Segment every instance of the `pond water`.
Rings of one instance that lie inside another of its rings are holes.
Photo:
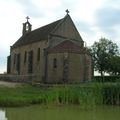
[[[53,106],[45,106],[36,105],[32,106],[26,107],[8,108],[0,109],[0,120],[120,120],[120,107],[114,106],[99,106],[92,108],[86,109],[88,108],[82,108],[79,106],[61,106],[57,107]]]

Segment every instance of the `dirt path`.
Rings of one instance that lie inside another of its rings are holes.
[[[0,86],[5,86],[10,87],[14,87],[21,84],[22,83],[18,83],[10,82],[0,81]]]

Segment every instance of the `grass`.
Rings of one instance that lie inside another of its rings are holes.
[[[55,85],[47,87],[44,86],[44,87],[28,85],[29,84],[18,86],[11,88],[3,86],[0,86],[0,106],[23,106],[33,104],[47,104],[45,105],[54,104],[60,105],[65,104],[77,104],[83,106],[91,106],[103,104],[113,104],[120,105],[120,84],[118,83],[114,84],[110,83],[101,84],[103,83],[84,83],[86,84],[74,85]]]

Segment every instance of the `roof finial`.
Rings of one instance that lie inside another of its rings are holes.
[[[26,18],[28,23],[29,18],[30,19],[28,15]]]
[[[69,14],[69,10],[67,8],[66,13]]]

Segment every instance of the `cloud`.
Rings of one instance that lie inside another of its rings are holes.
[[[116,0],[116,2],[110,1],[106,1],[106,4],[95,12],[95,24],[101,32],[105,33],[108,38],[111,39],[116,42],[118,46],[120,45],[119,38],[118,40],[120,31],[119,29],[120,27],[120,8],[118,7],[118,3],[120,3],[120,1]],[[107,3],[111,2],[110,3],[110,4]]]
[[[14,4],[18,4],[16,5],[20,6],[21,12],[22,10],[24,14],[32,17],[37,18],[41,16],[45,16],[44,15],[43,11],[40,10],[40,8],[38,8],[36,4],[34,4],[33,0],[12,0],[12,1],[13,3]],[[10,1],[11,1],[11,0],[8,0]]]
[[[97,24],[103,28],[112,28],[117,25],[120,25],[120,9],[116,8],[112,8],[107,7],[99,9],[96,13]]]
[[[0,33],[0,42],[1,40],[0,49],[0,65],[4,64],[4,60],[6,63],[6,58],[9,54],[9,46],[10,46],[21,36],[22,30],[22,23],[25,22],[25,17],[28,16],[31,18],[30,21],[32,25],[33,30],[34,29],[64,17],[65,14],[66,16],[65,10],[69,8],[70,14],[74,22],[84,41],[86,41],[88,45],[92,45],[94,41],[95,41],[99,40],[101,36],[109,39],[114,40],[120,45],[120,39],[119,41],[120,35],[120,29],[119,31],[120,25],[120,0],[97,0],[97,3],[96,0],[62,0],[0,0],[0,16],[1,20],[0,25],[1,26]]]
[[[96,26],[93,25],[85,21],[76,21],[75,24],[83,40],[86,44],[88,46],[90,46],[95,42],[93,41],[98,39],[96,38],[100,38],[101,34]]]
[[[0,64],[0,73],[6,73],[7,69],[7,67],[6,69],[7,64]]]
[[[105,2],[104,1],[104,6],[106,6],[110,8],[120,8],[120,0],[104,0]]]
[[[5,52],[5,50],[0,48],[0,73],[2,73],[6,71],[7,61],[7,56],[8,54],[6,50]]]
[[[91,27],[92,29],[92,25],[86,22],[82,21],[77,21],[76,20],[75,25],[78,29],[80,31],[86,32],[87,33],[91,33],[92,32]]]

